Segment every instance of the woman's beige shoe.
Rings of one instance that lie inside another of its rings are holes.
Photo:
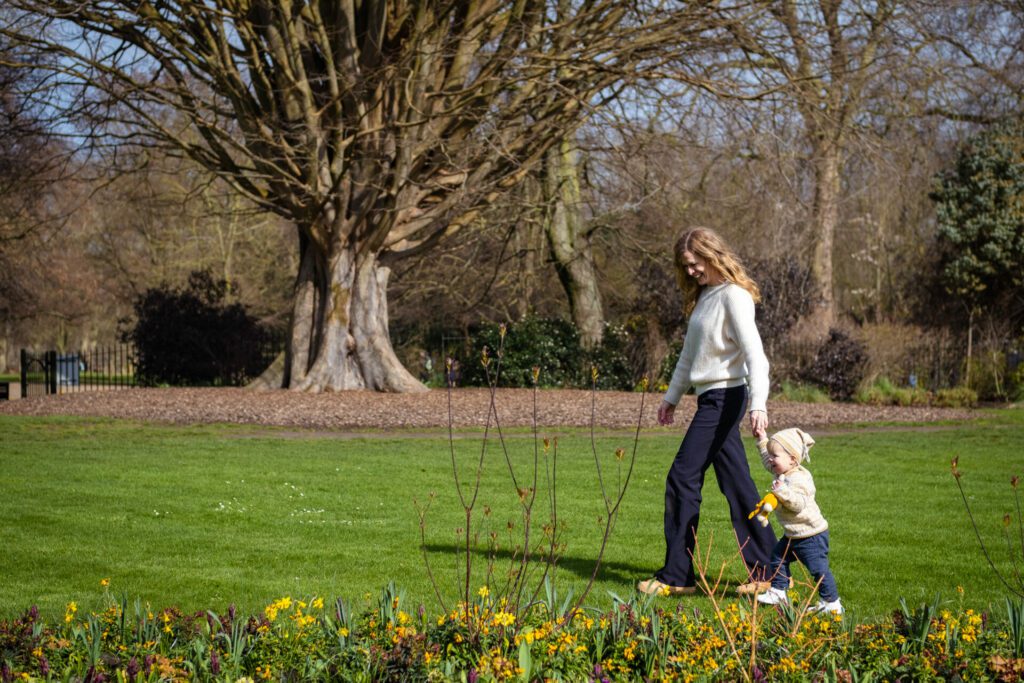
[[[766,592],[771,586],[771,582],[767,581],[752,581],[738,585],[736,589],[737,594],[742,595],[755,595]]]
[[[737,594],[742,595],[757,595],[765,592],[771,588],[771,581],[751,581],[746,583],[738,585],[736,589]],[[792,588],[794,584],[794,580],[790,576],[789,583],[789,587]]]
[[[697,594],[697,586],[680,587],[667,585],[656,578],[646,580],[640,581],[637,585],[637,589],[642,593],[650,595],[674,596],[689,595]]]

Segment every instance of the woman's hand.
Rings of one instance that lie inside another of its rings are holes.
[[[750,424],[753,435],[759,440],[767,438],[768,417],[766,411],[756,410],[750,411]],[[659,414],[660,417],[660,409]]]
[[[658,409],[658,421],[659,425],[668,425],[673,423],[674,419],[674,413],[676,406],[663,400]]]

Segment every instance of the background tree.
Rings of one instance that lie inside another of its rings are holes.
[[[65,186],[61,183],[70,173],[65,163],[66,151],[46,127],[43,114],[25,94],[38,87],[41,79],[40,71],[27,67],[25,54],[8,41],[0,39],[0,370],[13,366],[16,349],[15,328],[24,320],[33,316],[48,289],[47,281],[39,276],[43,271],[39,251],[60,226],[65,217],[61,210],[60,196]],[[0,22],[8,20],[6,11],[0,9]]]
[[[486,205],[518,182],[555,141],[570,133],[613,85],[634,75],[648,60],[664,61],[665,47],[698,32],[699,4],[666,7],[659,3],[591,2],[554,23],[551,3],[490,1],[437,3],[371,0],[349,4],[300,2],[285,6],[262,0],[240,5],[233,2],[127,3],[13,0],[18,19],[0,29],[0,35],[33,48],[60,64],[49,89],[33,91],[56,113],[74,113],[97,126],[87,141],[96,145],[130,142],[173,149],[222,177],[255,204],[294,223],[298,234],[299,267],[292,308],[289,353],[282,384],[304,390],[367,388],[403,391],[422,387],[398,362],[389,339],[386,290],[390,267],[401,257],[422,254],[445,236],[472,222]]]
[[[939,176],[932,197],[936,204],[939,243],[941,248],[940,267],[947,292],[963,302],[971,309],[998,310],[998,314],[1018,324],[1024,316],[1024,127],[1019,120],[994,126],[973,138],[962,149],[954,165]]]
[[[224,296],[229,303],[243,303],[253,314],[283,330],[288,320],[281,318],[289,303],[287,293],[297,271],[293,228],[274,215],[262,211],[210,173],[190,161],[150,153],[137,170],[129,174],[110,173],[98,167],[92,181],[99,186],[77,212],[72,225],[75,238],[85,242],[88,263],[83,264],[104,276],[106,293],[113,299],[130,302],[148,289],[167,283],[185,283],[192,272],[209,272],[216,280],[226,282]]]
[[[549,150],[543,165],[543,222],[554,267],[567,297],[571,317],[579,333],[581,345],[588,349],[596,347],[601,341],[604,333],[605,317],[595,264],[591,239],[595,224],[587,225],[583,209],[583,199],[580,184],[579,162],[575,140],[564,138]]]
[[[740,61],[722,61],[724,72],[732,74],[728,94],[760,98],[755,106],[772,108],[777,113],[790,106],[799,114],[801,131],[799,145],[805,152],[811,178],[810,217],[806,235],[812,271],[822,293],[818,319],[822,333],[837,317],[833,267],[836,233],[841,214],[843,168],[851,139],[870,118],[867,114],[880,100],[905,98],[907,76],[924,39],[910,21],[914,11],[910,3],[888,0],[867,4],[853,1],[825,0],[807,3],[784,0],[723,10],[722,21]]]

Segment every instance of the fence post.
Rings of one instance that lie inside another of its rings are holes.
[[[21,391],[20,398],[27,398],[27,351],[23,347],[20,351],[20,383]]]
[[[47,393],[54,395],[58,394],[57,381],[57,351],[49,351],[45,353],[46,376],[47,384]]]

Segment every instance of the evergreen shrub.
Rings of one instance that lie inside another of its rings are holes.
[[[533,387],[533,367],[539,368],[538,387],[591,388],[591,366],[598,369],[597,388],[611,390],[631,390],[635,383],[627,357],[628,334],[623,328],[613,325],[606,326],[602,343],[592,350],[585,350],[581,347],[578,329],[565,319],[527,316],[517,322],[507,325],[505,337],[502,343],[500,323],[486,323],[470,335],[470,341],[455,354],[457,369],[456,383],[462,386],[488,386],[488,371],[494,373],[497,367],[496,351],[502,347],[499,385],[505,387]],[[484,348],[490,365],[484,366]]]
[[[148,386],[163,384],[183,386],[222,385],[236,385],[259,375],[268,366],[267,347],[271,340],[269,333],[238,303],[227,303],[227,282],[214,280],[209,272],[191,273],[186,287],[176,288],[166,284],[146,290],[134,302],[135,323],[122,332],[122,340],[134,344],[136,351],[136,378],[141,385]]]
[[[833,328],[824,342],[818,349],[804,379],[824,387],[833,400],[847,400],[853,396],[864,377],[868,359],[867,351],[864,345],[840,330]]]

